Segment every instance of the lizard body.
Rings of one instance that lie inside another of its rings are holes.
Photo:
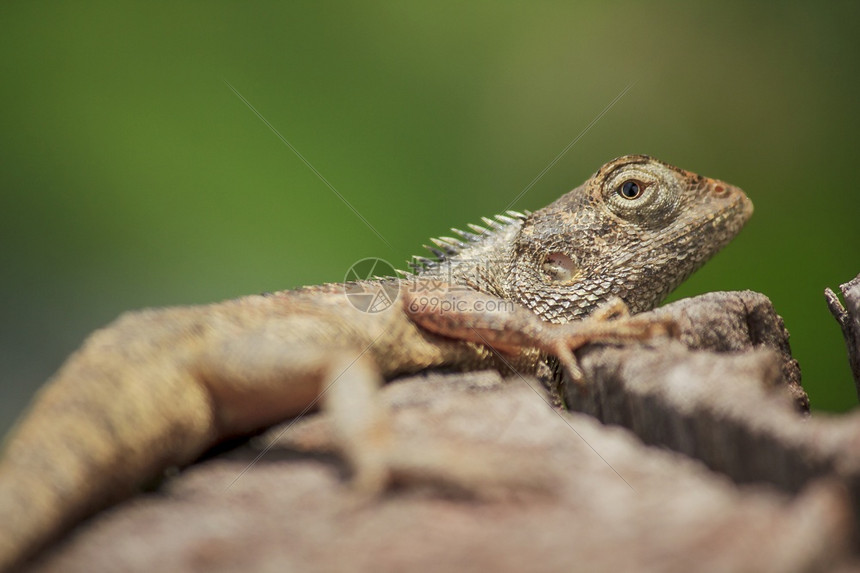
[[[623,316],[627,308],[634,312],[650,309],[738,233],[752,213],[752,204],[739,188],[667,165],[646,156],[626,156],[608,163],[582,185],[538,212],[496,217],[474,233],[457,231],[462,237],[434,239],[436,260],[422,259],[403,278],[309,287],[201,306],[148,310],[125,314],[107,328],[95,332],[38,394],[27,413],[8,436],[0,456],[0,571],[14,567],[81,519],[126,496],[170,466],[189,464],[220,440],[251,433],[309,410],[329,388],[331,409],[345,419],[341,431],[344,455],[356,470],[356,481],[373,489],[384,483],[386,468],[398,463],[382,415],[373,410],[373,387],[396,376],[441,367],[467,370],[485,368],[535,373],[547,355],[555,355],[576,378],[575,349],[588,342],[639,339],[667,331],[667,324],[646,324]],[[385,312],[368,313],[353,307],[343,290],[382,287],[392,286],[399,300]],[[609,311],[598,307],[614,300]]]

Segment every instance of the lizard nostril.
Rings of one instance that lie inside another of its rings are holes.
[[[723,185],[718,184],[713,187],[713,193],[717,196],[721,197],[727,195],[729,190]]]

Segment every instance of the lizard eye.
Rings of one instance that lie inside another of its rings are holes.
[[[676,173],[655,164],[641,165],[637,164],[624,166],[610,175],[595,192],[600,195],[611,213],[630,223],[650,228],[660,227],[677,215],[681,199],[681,184]]]
[[[618,188],[617,193],[625,199],[630,200],[636,199],[642,195],[642,192],[645,186],[638,181],[630,179],[623,182]]]

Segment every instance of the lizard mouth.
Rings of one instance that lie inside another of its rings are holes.
[[[739,190],[740,194],[739,200],[742,204],[742,212],[746,220],[750,220],[749,219],[752,215],[754,211],[754,207],[752,202],[743,192]]]
[[[753,214],[754,208],[752,202],[744,192],[740,188],[722,181],[712,179],[708,179],[708,184],[711,193],[716,199],[728,202],[728,206],[724,210],[740,214],[742,218],[742,224],[747,222]]]

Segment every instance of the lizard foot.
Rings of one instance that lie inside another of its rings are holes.
[[[642,317],[631,315],[626,304],[620,298],[613,298],[596,310],[592,315],[581,321],[567,323],[560,325],[546,324],[538,336],[538,346],[544,351],[557,357],[565,369],[571,381],[583,390],[587,388],[585,377],[576,357],[575,351],[590,343],[620,344],[632,341],[645,341],[661,336],[677,337],[678,333],[677,323],[671,318]]]

